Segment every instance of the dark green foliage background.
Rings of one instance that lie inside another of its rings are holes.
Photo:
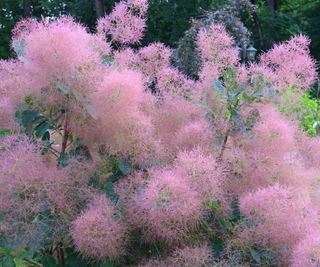
[[[291,36],[295,34],[303,33],[309,36],[312,40],[311,48],[313,56],[317,59],[320,59],[320,0],[274,0],[275,4],[275,9],[272,16],[268,9],[267,0],[252,0],[250,1],[258,6],[257,13],[262,29],[263,39],[263,45],[260,44],[256,27],[248,13],[244,10],[242,18],[246,25],[253,33],[252,38],[256,47],[260,50],[266,50],[270,48],[272,43],[286,40]],[[149,0],[150,6],[148,13],[148,25],[146,34],[142,44],[146,44],[155,41],[160,41],[170,46],[175,47],[178,40],[190,26],[191,18],[198,18],[204,11],[219,7],[228,1],[226,0]],[[92,30],[94,30],[96,19],[94,0],[32,0],[32,15],[37,18],[44,16],[58,16],[64,14],[69,14],[75,17],[79,21],[86,25]],[[23,0],[0,0],[0,58],[8,58],[11,56],[10,45],[10,37],[11,31],[15,23],[23,17]],[[118,0],[105,0],[105,5],[106,13],[110,12],[114,4]]]

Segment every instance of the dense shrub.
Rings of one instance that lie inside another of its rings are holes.
[[[12,47],[17,55],[15,59],[0,62],[0,248],[0,261],[28,266],[47,266],[47,261],[67,266],[94,266],[99,263],[108,266],[313,266],[319,262],[317,233],[319,233],[319,138],[311,139],[299,126],[301,117],[293,115],[286,107],[291,89],[298,98],[314,83],[316,75],[315,63],[308,53],[309,39],[299,35],[263,54],[260,61],[254,64],[240,64],[235,43],[222,25],[214,23],[200,30],[196,37],[196,49],[200,66],[197,81],[187,76],[170,64],[171,49],[158,42],[142,48],[138,45],[145,29],[145,13],[149,4],[144,0],[127,0],[118,2],[111,13],[97,22],[97,34],[92,34],[70,17],[38,21],[28,20],[19,22],[13,32]],[[28,257],[21,252],[29,252]]]

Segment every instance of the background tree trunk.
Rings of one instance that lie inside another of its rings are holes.
[[[274,14],[275,10],[275,0],[268,0],[267,3],[268,1],[268,6],[269,14],[272,15]]]
[[[260,21],[256,11],[254,8],[250,8],[250,11],[252,15],[252,17],[254,21],[255,26],[259,37],[259,44],[261,48],[264,46],[264,38]],[[250,3],[253,5],[255,5],[254,1],[251,0]]]
[[[104,0],[95,0],[95,4],[96,12],[97,19],[98,19],[104,16],[105,14]]]
[[[32,3],[32,0],[23,0],[23,7],[24,17],[30,17],[32,13],[31,7]]]

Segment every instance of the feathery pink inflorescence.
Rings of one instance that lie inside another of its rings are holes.
[[[150,118],[144,113],[143,109],[144,103],[152,103],[153,97],[145,91],[140,73],[130,70],[111,70],[106,76],[99,89],[94,96],[94,104],[98,117],[98,124],[93,132],[91,127],[89,132],[83,131],[84,139],[105,144],[109,153],[114,154],[126,159],[129,159],[135,162],[143,162],[147,160],[155,150],[157,143],[153,136],[154,128]]]
[[[130,207],[129,214],[129,219],[133,225],[141,228],[146,239],[151,242],[158,240],[169,245],[179,243],[187,238],[189,233],[195,230],[196,226],[200,223],[203,215],[202,201],[200,195],[189,186],[187,182],[172,171],[163,169],[164,170],[156,170],[151,173],[151,179],[148,183],[145,188],[142,188],[135,193],[129,203]]]
[[[166,92],[170,94],[188,98],[192,98],[194,89],[195,83],[193,80],[189,79],[178,70],[174,68],[170,67],[165,67],[160,70],[158,75],[157,76],[157,82],[156,86],[160,93],[161,92]]]
[[[223,194],[221,186],[222,179],[224,178],[224,174],[222,168],[218,164],[213,156],[204,151],[199,147],[188,152],[182,151],[178,154],[177,158],[174,163],[174,172],[185,179],[192,188],[205,200],[220,200]]]
[[[160,42],[156,42],[142,48],[138,52],[139,60],[137,63],[139,70],[148,78],[151,83],[155,78],[161,75],[160,71],[164,68],[170,67],[170,58],[172,53],[171,49],[170,49]]]
[[[283,117],[275,108],[270,105],[259,104],[254,107],[259,111],[259,119],[252,129],[252,138],[248,138],[242,137],[239,143],[236,139],[234,144],[230,141],[231,150],[226,152],[225,157],[226,161],[231,163],[231,177],[227,180],[225,184],[230,186],[230,190],[239,194],[277,183],[295,186],[301,185],[301,178],[307,174],[297,152],[295,139],[296,129],[294,125]]]
[[[198,35],[197,40],[197,48],[200,53],[200,56],[202,61],[203,67],[208,65],[212,66],[218,70],[220,74],[225,69],[229,67],[234,66],[238,63],[239,59],[238,56],[238,52],[234,45],[234,41],[232,37],[228,34],[223,26],[219,24],[214,23],[207,29],[201,29]]]
[[[295,245],[307,234],[317,227],[318,215],[313,208],[310,199],[306,193],[287,186],[277,184],[261,189],[259,189],[255,192],[245,195],[240,198],[240,209],[252,226],[244,229],[241,236],[248,241],[256,243],[265,246],[271,245],[271,248],[277,251],[281,257],[282,261],[287,261]]]
[[[303,267],[301,266],[310,267],[315,267],[319,266],[320,262],[320,234],[319,230],[316,230],[311,233],[307,235],[304,239],[297,244],[293,251],[292,256],[290,267]]]
[[[212,251],[208,245],[206,244],[202,244],[204,245],[190,246],[186,246],[182,248],[178,249],[175,250],[172,255],[169,259],[169,261],[172,267],[175,266],[179,267],[192,266],[203,267],[210,266],[210,263],[212,259]]]
[[[260,61],[262,65],[274,72],[274,73],[277,78],[276,83],[278,88],[281,89],[291,86],[306,90],[313,84],[316,79],[317,75],[316,70],[316,65],[315,60],[311,58],[309,48],[310,40],[306,36],[301,35],[290,38],[290,40],[282,44],[276,45],[272,49],[265,53],[261,55],[261,59]]]
[[[111,36],[111,40],[127,45],[134,43],[138,43],[142,39],[146,25],[146,20],[145,16],[148,6],[148,2],[141,0],[130,0],[126,1],[121,1],[117,3],[110,14],[98,20],[97,30],[100,35],[104,35]]]
[[[270,105],[257,105],[256,107],[259,112],[260,117],[258,122],[254,126],[252,130],[255,137],[253,142],[248,142],[248,149],[259,155],[267,157],[272,157],[272,160],[280,162],[284,160],[284,155],[294,149],[295,141],[294,137],[296,129],[293,124],[285,119],[275,108]]]
[[[96,197],[90,204],[88,208],[84,211],[81,214],[73,223],[71,229],[71,234],[76,248],[83,256],[98,259],[104,259],[108,258],[112,259],[116,259],[125,254],[127,231],[125,224],[117,216],[114,205],[111,201],[102,195]]]
[[[165,160],[169,160],[173,158],[178,154],[180,150],[191,150],[196,147],[200,146],[207,149],[211,143],[212,133],[210,125],[208,121],[204,117],[202,109],[183,99],[166,95],[162,104],[158,108],[151,111],[152,121],[156,129],[155,133],[165,150]]]
[[[66,232],[69,224],[78,213],[80,208],[79,203],[87,200],[91,195],[90,190],[87,185],[85,169],[80,168],[74,169],[71,167],[60,169],[45,162],[39,147],[31,143],[25,135],[4,137],[0,139],[0,163],[1,167],[0,182],[0,214],[5,218],[1,223],[1,235],[9,240],[25,237],[24,245],[29,246],[42,235],[46,233],[37,232],[37,216],[43,212],[48,211],[55,220],[56,224],[51,233],[47,238],[52,238],[58,241]]]
[[[131,48],[126,48],[126,49],[115,51],[113,57],[113,65],[117,68],[121,69],[125,69],[138,70],[137,62],[139,62],[139,58],[136,52]]]
[[[15,126],[14,117],[16,104],[23,102],[25,97],[29,94],[30,90],[28,78],[23,75],[23,66],[21,62],[12,60],[0,60],[0,81],[1,79],[0,88],[0,128],[11,128]]]
[[[23,41],[25,44],[23,56],[26,64],[24,66],[26,72],[33,79],[35,89],[49,88],[56,87],[62,84],[76,90],[80,94],[85,95],[91,92],[87,91],[95,88],[95,78],[97,79],[96,69],[101,60],[101,55],[110,53],[110,47],[99,39],[99,37],[88,33],[85,27],[77,23],[70,17],[63,17],[51,22],[44,20],[38,22],[34,21],[34,26],[31,26],[28,35],[18,36],[19,39],[15,39],[12,41]]]

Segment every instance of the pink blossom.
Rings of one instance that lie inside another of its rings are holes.
[[[312,207],[310,199],[306,193],[297,191],[290,187],[275,184],[275,185],[261,189],[259,189],[255,192],[245,195],[240,198],[240,210],[246,217],[252,228],[245,228],[243,233],[245,238],[250,242],[256,242],[263,246],[267,246],[270,241],[271,248],[276,250],[281,256],[282,261],[287,261],[295,245],[310,231],[316,227],[318,216]]]
[[[161,75],[161,70],[164,68],[168,68],[170,65],[170,57],[172,53],[171,49],[167,48],[164,44],[157,42],[156,42],[142,48],[138,51],[139,60],[137,66],[138,64],[139,69],[149,80],[149,82],[151,82],[157,77]]]
[[[164,67],[164,68],[160,70],[157,76],[157,84],[156,86],[160,93],[161,92],[166,92],[170,94],[177,95],[188,98],[191,98],[194,93],[194,89],[195,83],[180,72],[176,69],[171,67]]]
[[[281,89],[291,86],[299,88],[305,90],[309,88],[314,82],[317,76],[316,69],[316,65],[315,60],[311,58],[309,49],[308,48],[310,41],[306,36],[301,35],[290,38],[290,40],[282,44],[276,45],[272,49],[265,53],[261,57],[261,64],[273,71],[277,78],[276,85]]]
[[[234,45],[234,41],[232,37],[227,33],[223,25],[213,23],[208,29],[201,29],[198,35],[197,40],[197,49],[199,50],[203,66],[208,64],[218,69],[219,73],[228,67],[235,66],[239,60],[238,56],[238,52]]]
[[[0,88],[0,128],[11,128],[15,125],[14,121],[14,117],[16,108],[16,104],[23,102],[25,97],[30,94],[31,88],[29,85],[29,81],[24,74],[23,69],[23,64],[19,62],[14,60],[10,60],[6,61],[4,60],[0,60],[0,81],[1,79]]]
[[[98,20],[97,30],[99,34],[104,35],[110,35],[112,40],[112,41],[116,41],[122,44],[127,44],[138,43],[142,39],[144,32],[146,24],[145,13],[148,7],[148,2],[140,0],[132,0],[128,1],[121,1],[116,4],[114,8],[110,14]]]
[[[157,140],[153,138],[154,129],[151,118],[144,113],[143,108],[144,102],[153,101],[153,97],[145,91],[141,75],[137,72],[126,70],[119,71],[113,70],[108,73],[99,89],[94,96],[94,104],[98,118],[98,124],[95,124],[95,129],[93,132],[91,127],[89,132],[83,130],[81,133],[84,139],[92,143],[102,143],[106,145],[107,150],[110,154],[114,154],[126,159],[141,163],[148,160],[157,147]]]
[[[150,260],[143,264],[138,267],[184,267],[188,266],[197,267],[202,267],[211,266],[212,260],[212,253],[210,248],[206,243],[201,245],[185,246],[181,248],[178,248],[173,251],[169,257],[162,260]]]
[[[195,228],[200,222],[203,215],[202,202],[198,193],[191,189],[186,182],[171,171],[163,169],[153,171],[151,175],[151,179],[145,187],[135,193],[130,202],[129,217],[131,222],[139,228],[141,228],[146,239],[150,242],[158,240],[170,245],[183,241]]]
[[[63,169],[58,169],[46,162],[44,157],[41,153],[40,147],[32,144],[26,136],[9,136],[0,139],[0,164],[1,168],[0,179],[0,213],[2,218],[0,230],[2,236],[9,242],[21,238],[23,245],[38,249],[45,244],[60,240],[65,235],[71,221],[79,212],[79,203],[86,201],[91,194],[90,190],[87,186],[88,181],[86,175],[89,175],[84,168],[79,168],[75,169],[70,167]],[[39,229],[39,224],[46,223],[50,219],[51,228],[45,229]],[[38,219],[40,215],[44,216],[44,222]],[[45,217],[48,212],[51,217],[49,218]]]
[[[192,246],[188,246],[178,249],[175,250],[172,255],[169,259],[170,264],[172,264],[168,266],[182,267],[189,266],[205,267],[210,265],[212,258],[212,249],[206,244],[202,244],[204,245]]]
[[[134,50],[130,48],[127,48],[122,50],[116,51],[115,52],[113,56],[113,65],[121,69],[125,69],[138,70],[138,68],[137,63],[139,62],[139,58],[137,54]]]
[[[320,262],[320,235],[319,230],[316,230],[316,231],[309,234],[301,241],[300,241],[294,249],[292,254],[292,258],[290,267],[303,267],[301,266],[310,267],[315,267],[319,266]]]
[[[223,194],[221,186],[224,176],[222,169],[218,164],[213,156],[205,152],[199,147],[187,152],[188,151],[183,151],[178,154],[177,158],[174,163],[175,172],[186,179],[189,185],[205,200],[214,200],[219,201]]]
[[[252,138],[241,137],[241,140],[234,139],[230,138],[228,146],[232,147],[231,151],[226,151],[225,157],[226,161],[231,163],[230,165],[232,170],[230,179],[225,183],[231,187],[239,194],[277,183],[295,186],[301,183],[301,177],[305,176],[306,174],[300,159],[296,157],[296,146],[295,137],[296,129],[295,125],[285,119],[275,108],[270,105],[255,105],[255,107],[259,112],[259,120],[255,124],[251,132]]]
[[[26,62],[25,71],[36,80],[34,85],[37,90],[48,87],[51,88],[54,86],[56,91],[59,84],[63,84],[68,87],[77,90],[79,94],[88,94],[89,88],[95,89],[95,85],[93,77],[97,78],[95,72],[98,64],[100,63],[102,54],[109,54],[110,48],[99,40],[97,36],[89,34],[83,26],[75,22],[69,17],[63,17],[52,22],[44,21],[36,22],[36,26],[31,27],[29,34],[25,36],[23,40],[25,43],[24,55]],[[53,92],[56,94],[59,92]]]
[[[155,127],[155,131],[156,136],[160,141],[165,151],[165,160],[169,160],[175,157],[180,150],[191,150],[197,146],[208,147],[211,142],[211,129],[209,124],[204,117],[203,110],[195,105],[183,99],[172,97],[167,95],[164,99],[164,102],[156,109],[151,111],[152,121]]]
[[[82,212],[80,216],[73,222],[71,229],[71,234],[76,248],[83,256],[99,259],[109,258],[114,259],[118,258],[124,254],[126,245],[125,243],[127,234],[127,229],[123,222],[117,217],[115,208],[111,201],[102,195],[94,199],[86,210]]]

